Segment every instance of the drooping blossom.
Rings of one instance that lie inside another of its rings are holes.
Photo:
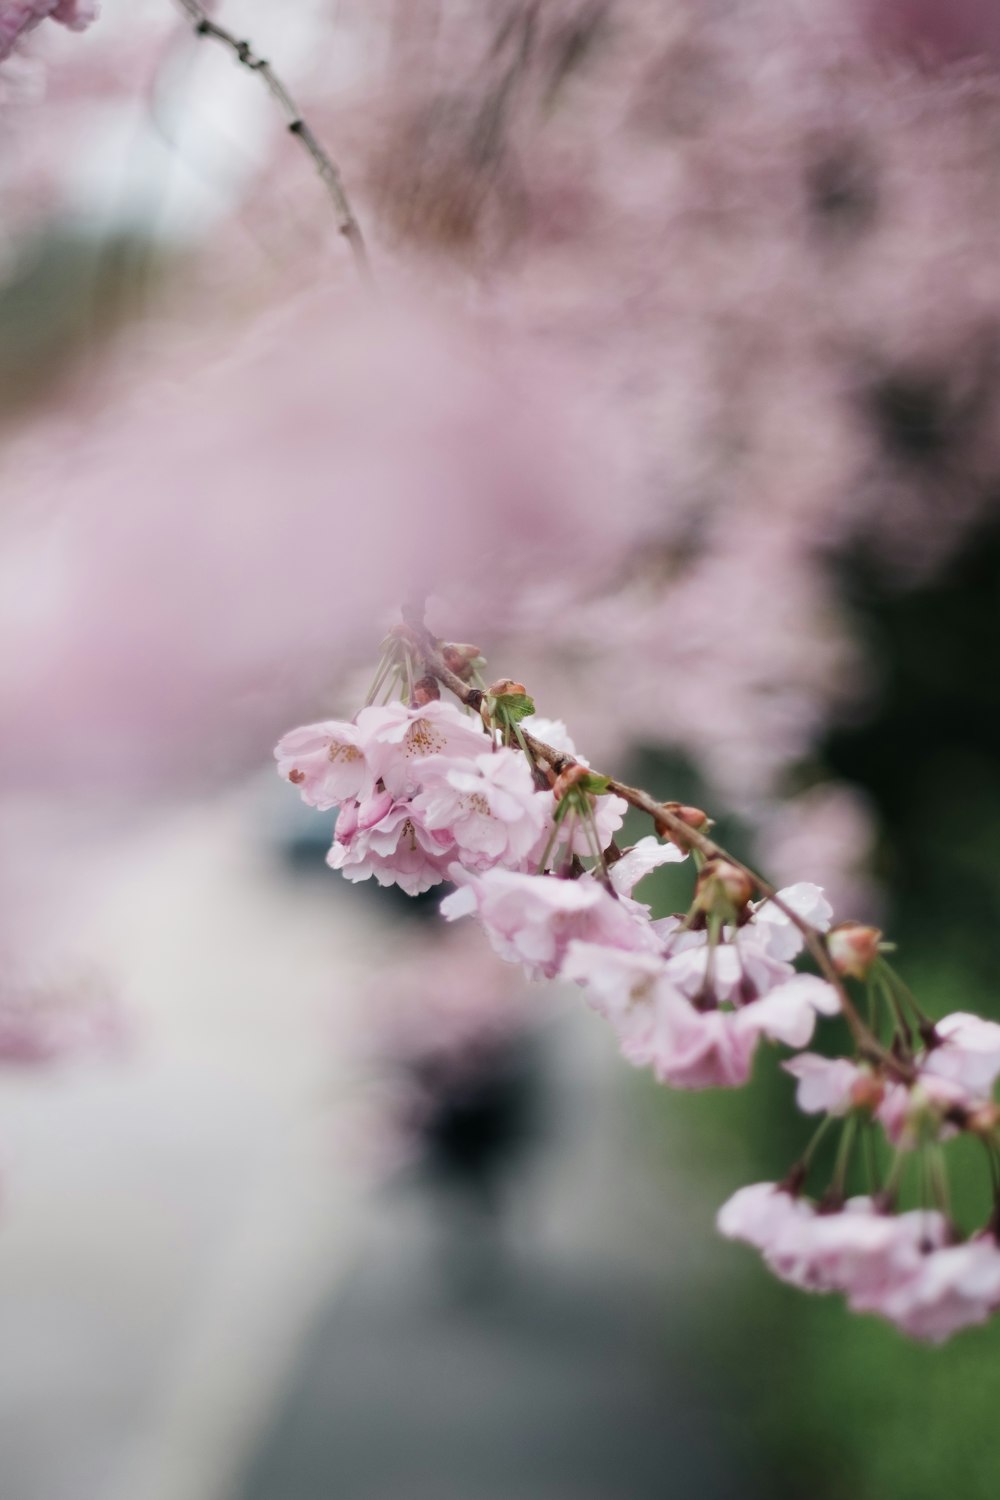
[[[843,1292],[854,1306],[864,1299],[877,1297],[883,1290],[919,1270],[928,1251],[947,1242],[949,1225],[940,1213],[920,1209],[900,1214],[880,1212],[871,1198],[861,1197],[848,1200],[838,1211],[826,1212],[816,1210],[783,1232],[764,1252],[769,1265],[781,1278],[805,1290]]]
[[[394,796],[408,795],[419,790],[422,765],[429,757],[446,755],[452,758],[476,757],[488,743],[481,724],[447,701],[433,701],[420,708],[410,708],[398,702],[364,708],[356,718],[367,761],[373,775]]]
[[[464,868],[478,873],[499,864],[508,869],[527,869],[529,857],[551,828],[552,794],[539,792],[523,754],[501,747],[473,758],[452,760],[440,754],[426,758],[420,769],[421,791],[414,800],[414,811],[428,830],[449,834]]]
[[[919,1072],[913,1082],[893,1082],[885,1090],[884,1097],[874,1113],[890,1142],[898,1148],[912,1150],[931,1141],[948,1139],[956,1134],[957,1128],[952,1117],[955,1112],[966,1113],[984,1101],[973,1099],[955,1082]]]
[[[797,1079],[796,1104],[805,1113],[825,1113],[841,1115],[847,1112],[855,1101],[855,1091],[859,1085],[872,1078],[872,1074],[850,1059],[842,1057],[829,1058],[812,1053],[804,1052],[782,1063],[783,1069]]]
[[[853,1297],[869,1296],[920,1268],[927,1247],[946,1244],[948,1229],[942,1214],[920,1210],[903,1214],[881,1213],[871,1198],[851,1199],[836,1211],[819,1211],[814,1204],[776,1183],[760,1183],[739,1190],[718,1210],[717,1227],[724,1236],[746,1241],[761,1251],[767,1264],[780,1278],[808,1291],[841,1291]]]
[[[854,1292],[849,1299],[853,1310],[875,1312],[913,1337],[937,1344],[961,1329],[985,1322],[1000,1306],[1000,1250],[992,1233],[988,1232],[962,1244],[931,1246],[901,1273],[885,1279],[879,1286]],[[925,1220],[934,1217],[921,1213],[915,1217]]]
[[[686,853],[675,844],[661,841],[651,834],[639,840],[610,867],[609,876],[611,884],[619,895],[630,896],[636,886],[648,875],[665,864],[683,862],[687,857]]]
[[[1000,1024],[969,1013],[956,1012],[934,1023],[935,1042],[919,1065],[923,1074],[955,1083],[971,1097],[982,1097],[990,1094],[1000,1073]]]
[[[569,946],[560,976],[583,984],[589,1004],[610,1022],[619,1040],[623,1057],[636,1067],[651,1067],[658,1080],[679,1088],[737,1087],[747,1080],[757,1037],[749,1031],[729,1025],[731,1018],[718,1011],[698,1012],[670,982],[661,956],[647,952],[615,950],[597,943],[574,940]]]
[[[817,1014],[834,1014],[840,1005],[833,988],[811,975],[796,975],[759,1000],[737,1009],[700,1008],[678,987],[671,974],[671,962],[659,954],[613,953],[590,942],[572,942],[560,974],[583,984],[591,1004],[610,1020],[620,1039],[623,1055],[636,1066],[650,1066],[660,1080],[682,1088],[739,1087],[748,1080],[758,1041],[764,1035],[792,1046],[803,1046],[812,1035]]]
[[[912,1336],[938,1344],[960,1329],[986,1320],[1000,1305],[1000,1253],[994,1235],[986,1232],[965,1243],[956,1243],[953,1229],[941,1213],[924,1209],[895,1214],[884,1211],[870,1198],[850,1199],[838,1211],[824,1212],[777,1184],[761,1183],[738,1190],[719,1211],[716,1224],[724,1236],[745,1241],[761,1251],[767,1264],[779,1277],[804,1290],[843,1293],[853,1311],[876,1313]]]
[[[583,817],[567,818],[562,826],[563,830],[569,829],[568,835],[557,842],[556,849],[562,847],[581,858],[592,858],[596,849],[605,850],[622,825],[627,808],[627,802],[615,795],[604,794],[587,797],[591,808],[590,831],[585,825]]]
[[[751,910],[751,918],[743,927],[724,929],[720,939],[712,942],[704,929],[692,931],[688,925],[676,918],[663,919],[656,924],[670,959],[670,975],[678,987],[691,997],[710,997],[716,1001],[748,1002],[764,996],[778,985],[792,979],[794,972],[792,961],[804,947],[803,933],[774,902],[765,902]],[[821,930],[828,925],[833,914],[820,888],[805,882],[778,892],[779,900]]]
[[[327,856],[327,863],[351,881],[359,882],[374,877],[381,886],[397,885],[409,896],[420,894],[445,879],[452,854],[450,837],[427,830],[409,799],[396,800],[385,790],[360,803],[352,801],[344,804],[338,817],[333,844]]]
[[[892,1144],[912,1149],[921,1142],[948,1138],[956,1133],[958,1118],[975,1113],[989,1104],[1000,1067],[1000,1025],[969,1013],[957,1012],[934,1023],[934,1043],[914,1057],[915,1079],[911,1082],[892,1082],[877,1110],[877,1116]]]
[[[359,798],[372,784],[372,776],[365,756],[361,731],[356,724],[334,720],[296,728],[283,736],[275,750],[278,773],[298,787],[302,800],[318,810],[329,810],[346,800]]]
[[[748,1081],[758,1038],[757,1033],[740,1023],[742,1018],[717,1011],[698,1012],[682,996],[667,996],[656,1012],[656,1023],[647,1054],[635,1053],[630,1060],[651,1065],[658,1080],[679,1088],[698,1090],[715,1087],[740,1087]]]
[[[811,1218],[813,1211],[811,1204],[774,1182],[759,1182],[737,1190],[718,1211],[716,1222],[719,1232],[728,1238],[741,1240],[764,1252],[774,1245],[788,1228]]]
[[[657,946],[644,907],[615,897],[590,874],[568,881],[549,875],[530,875],[495,869],[467,878],[459,867],[452,867],[452,877],[463,882],[442,903],[442,914],[449,920],[476,913],[494,950],[510,961],[523,963],[532,977],[556,977],[570,943],[576,939],[627,950],[652,950]]]
[[[763,901],[755,908],[754,917],[757,930],[766,929],[768,934],[767,949],[773,957],[784,960],[795,959],[802,951],[805,942],[802,932],[789,914],[789,910],[820,932],[828,931],[833,917],[833,908],[820,887],[810,882],[798,882],[779,891],[780,906],[776,901]]]

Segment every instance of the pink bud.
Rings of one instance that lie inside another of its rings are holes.
[[[729,918],[742,911],[749,901],[753,892],[753,885],[748,875],[739,867],[724,859],[712,859],[705,864],[698,879],[695,895],[695,909]]]
[[[839,974],[858,979],[865,979],[879,955],[879,947],[883,935],[879,929],[848,920],[835,926],[827,936],[827,946],[832,963]]]

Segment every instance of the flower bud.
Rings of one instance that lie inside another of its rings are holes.
[[[872,1073],[862,1071],[851,1086],[849,1094],[851,1109],[863,1109],[874,1115],[883,1100],[885,1092],[884,1082]]]
[[[852,921],[837,924],[826,937],[827,948],[834,967],[840,975],[861,980],[867,976],[878,957],[882,934],[880,930]]]
[[[491,684],[487,690],[490,697],[497,698],[512,696],[527,696],[527,690],[524,685],[509,678],[502,678]]]
[[[964,1122],[965,1128],[974,1134],[986,1137],[990,1136],[995,1132],[1000,1121],[1000,1109],[996,1104],[989,1102],[967,1112]]]
[[[724,859],[718,858],[707,861],[700,874],[696,886],[694,904],[696,910],[731,918],[745,907],[753,892],[753,885],[748,875],[739,867]]]
[[[417,680],[413,686],[411,701],[411,707],[422,707],[432,701],[440,700],[440,687],[436,678],[429,674]]]
[[[469,679],[476,664],[482,661],[482,653],[478,647],[467,643],[444,643],[441,647],[441,656],[447,667],[464,681]]]
[[[573,763],[565,768],[556,778],[553,785],[553,791],[557,802],[562,801],[571,790],[587,780],[590,774],[586,766],[578,763]]]
[[[663,809],[695,831],[704,832],[711,826],[711,821],[706,813],[701,809],[676,802],[664,802]],[[686,839],[682,831],[676,829],[663,818],[658,817],[653,820],[656,832],[662,838],[675,844],[686,851],[690,849],[690,841]]]

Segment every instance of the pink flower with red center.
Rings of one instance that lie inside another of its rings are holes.
[[[304,802],[319,810],[328,810],[349,799],[362,797],[372,788],[372,776],[365,757],[361,732],[356,724],[334,720],[300,727],[285,733],[274,751],[279,774],[297,786]]]
[[[463,883],[443,901],[441,911],[448,920],[476,913],[495,951],[509,961],[523,963],[533,977],[556,977],[572,939],[581,939],[614,948],[651,951],[656,945],[644,907],[616,898],[589,874],[575,880],[562,880],[555,876],[522,874],[497,868],[469,878],[459,866],[452,866],[451,877]]]
[[[353,801],[344,804],[338,817],[334,842],[327,856],[327,863],[351,881],[358,882],[374,877],[381,886],[398,885],[407,895],[418,895],[446,878],[448,862],[454,857],[451,840],[425,828],[410,802],[394,799],[387,791],[380,791],[361,803]]]
[[[528,763],[520,752],[502,747],[472,759],[453,761],[443,756],[432,756],[422,763],[420,771],[422,790],[414,800],[414,809],[427,829],[449,835],[464,868],[478,873],[497,865],[510,869],[522,869],[551,825],[551,794],[537,790]]]

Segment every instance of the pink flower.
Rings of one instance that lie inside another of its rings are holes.
[[[614,795],[604,794],[590,797],[593,822],[593,829],[598,848],[602,851],[606,849],[621,826],[629,805],[621,798]],[[569,848],[583,859],[593,857],[593,843],[579,820],[574,820]]]
[[[304,802],[319,810],[327,810],[348,799],[361,797],[374,784],[363,751],[361,731],[355,724],[339,721],[326,721],[291,730],[282,737],[274,751],[279,774],[297,786]]]
[[[804,940],[802,933],[787,914],[772,901],[764,901],[755,906],[754,925],[759,933],[766,933],[766,949],[773,958],[786,961],[793,959],[802,951]],[[821,887],[808,882],[800,882],[779,890],[778,895],[783,904],[820,931],[827,931],[834,915],[832,907],[825,897]]]
[[[726,928],[711,956],[706,931],[691,932],[673,917],[655,923],[671,960],[671,976],[678,987],[692,998],[701,998],[710,991],[713,1000],[746,1005],[796,977],[791,962],[801,951],[805,941],[799,929],[774,902],[758,903],[749,922],[739,929]],[[803,882],[778,891],[781,901],[819,929],[828,928],[833,912],[818,886]]]
[[[889,1088],[875,1114],[894,1146],[910,1150],[929,1140],[943,1140],[956,1133],[956,1126],[946,1119],[953,1108],[972,1108],[978,1102],[970,1098],[961,1086],[949,1080],[938,1078],[921,1071],[913,1084],[896,1083]]]
[[[852,1104],[852,1092],[859,1080],[872,1076],[867,1071],[846,1058],[828,1058],[812,1053],[803,1053],[781,1064],[784,1070],[797,1079],[796,1101],[800,1110],[806,1113],[826,1113],[841,1115],[848,1111]]]
[[[851,1296],[850,1303],[855,1310],[875,1312],[914,1337],[939,1344],[964,1327],[985,1322],[1000,1305],[1000,1252],[992,1235],[983,1235],[962,1245],[928,1247],[906,1274],[887,1279],[879,1289]],[[907,1215],[902,1217],[928,1219],[929,1215]]]
[[[654,953],[613,951],[593,943],[576,941],[570,944],[559,976],[585,984],[590,1004],[610,1021],[619,1037],[624,1057],[636,1066],[650,1066],[659,1080],[679,1088],[738,1087],[748,1080],[758,1037],[767,1025],[753,1024],[755,1005],[738,1012],[696,1008],[671,982],[670,964]],[[805,996],[806,1020],[796,1013],[795,1027],[801,1029],[813,1022],[815,997]],[[787,1031],[791,1025],[782,1007],[776,1026]],[[775,1022],[766,1011],[762,1020]]]
[[[610,869],[611,884],[620,895],[630,896],[634,888],[646,876],[666,863],[682,862],[688,857],[677,845],[667,842],[662,842],[652,834],[642,838],[617,861]]]
[[[681,991],[693,999],[709,997],[717,1003],[748,1003],[792,978],[795,972],[790,963],[774,958],[751,924],[735,933],[728,929],[714,948],[710,948],[707,931],[689,931],[681,925],[680,919],[672,917],[654,923],[667,954],[671,979]]]
[[[576,939],[627,950],[653,949],[656,943],[643,907],[615,898],[589,874],[569,881],[548,875],[529,875],[496,868],[468,878],[459,866],[453,866],[449,874],[463,884],[442,902],[441,912],[449,921],[476,912],[495,951],[509,961],[523,963],[532,977],[554,977],[559,971],[570,942]]]
[[[778,1183],[761,1182],[740,1189],[719,1209],[716,1222],[719,1232],[727,1238],[741,1240],[766,1253],[790,1227],[812,1218],[815,1209],[808,1201],[792,1195]]]
[[[921,1065],[921,1073],[956,1083],[967,1095],[980,1098],[991,1094],[997,1077],[1000,1073],[1000,1024],[960,1011],[935,1022],[934,1029],[940,1044],[930,1049]]]
[[[623,1053],[633,1063],[651,1065],[658,1080],[679,1088],[740,1087],[748,1081],[757,1042],[757,1034],[738,1025],[739,1016],[717,1010],[699,1011],[682,996],[675,992],[664,996],[656,1011],[654,1030],[645,1048],[630,1051],[623,1047]]]
[[[948,1232],[947,1221],[938,1213],[918,1211],[897,1215],[878,1212],[871,1198],[862,1197],[850,1200],[838,1213],[817,1212],[784,1230],[765,1251],[765,1258],[773,1271],[783,1279],[805,1290],[844,1292],[858,1311],[921,1267],[926,1246],[945,1243]]]
[[[429,756],[419,769],[423,790],[414,800],[414,809],[427,829],[446,832],[455,845],[464,868],[477,873],[499,864],[509,869],[521,868],[551,826],[552,794],[536,790],[532,774],[522,753],[503,747],[468,760],[452,761],[444,756]]]
[[[811,974],[797,974],[785,983],[771,990],[768,994],[738,1010],[732,1019],[736,1028],[752,1035],[762,1034],[796,1049],[805,1046],[812,1037],[817,1015],[834,1015],[840,1010],[840,1001],[834,986]]]
[[[810,975],[796,975],[762,999],[735,1011],[714,1007],[699,1008],[676,986],[673,973],[675,961],[649,951],[616,951],[590,941],[573,941],[569,946],[559,975],[585,985],[590,1004],[611,1022],[620,1040],[623,1055],[636,1066],[651,1066],[659,1080],[680,1088],[737,1087],[747,1082],[760,1034],[796,1047],[804,1045],[812,1034],[817,1013],[833,1013],[840,1005],[833,987]]]
[[[411,794],[420,789],[422,769],[427,758],[440,755],[460,759],[479,756],[490,742],[485,736],[482,724],[448,702],[434,701],[422,707],[412,709],[399,702],[365,708],[357,715],[357,724],[372,773],[395,798]]]
[[[916,1058],[917,1078],[913,1084],[895,1083],[888,1091],[876,1114],[893,1144],[911,1149],[926,1139],[947,1139],[958,1128],[948,1117],[953,1110],[972,1111],[989,1101],[1000,1066],[1000,1025],[968,1013],[955,1013],[934,1024],[939,1043]]]
[[[656,1025],[657,1007],[673,988],[666,982],[664,960],[654,952],[632,951],[574,939],[568,945],[559,976],[585,986],[588,1004],[611,1023],[629,1057],[634,1058],[649,1047]]]
[[[397,885],[408,895],[416,895],[443,881],[453,852],[450,841],[439,837],[424,827],[410,802],[395,799],[387,792],[380,792],[360,803],[353,801],[344,804],[337,821],[334,843],[327,855],[327,863],[351,881],[359,882],[372,877],[382,886]]]
[[[896,1215],[880,1213],[870,1198],[851,1199],[839,1212],[821,1213],[806,1199],[791,1196],[781,1185],[761,1183],[740,1190],[718,1211],[717,1226],[724,1236],[743,1240],[761,1251],[770,1269],[782,1279],[805,1290],[844,1292],[855,1310],[882,1310],[886,1299],[911,1279],[922,1275],[930,1253],[947,1242],[949,1226],[941,1214],[922,1211]]]

